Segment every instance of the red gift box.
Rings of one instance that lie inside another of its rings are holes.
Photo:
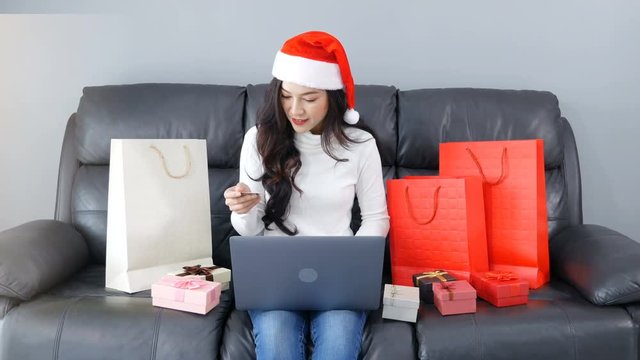
[[[434,283],[432,286],[434,294],[434,302],[436,307],[442,315],[449,315],[471,313],[476,313],[476,290],[465,280],[460,280],[458,281],[451,281],[440,283]]]
[[[478,296],[497,307],[502,307],[525,304],[528,304],[529,284],[528,280],[520,279],[511,272],[497,271],[491,271],[489,272],[472,274],[472,285],[476,288]]]

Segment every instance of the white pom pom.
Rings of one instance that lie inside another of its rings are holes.
[[[352,109],[348,109],[345,113],[343,117],[344,121],[349,124],[352,125],[356,124],[359,120],[359,114],[356,110]]]

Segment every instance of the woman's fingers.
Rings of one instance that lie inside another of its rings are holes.
[[[260,197],[256,195],[242,195],[238,196],[235,196],[226,198],[224,203],[228,206],[243,204],[249,203],[254,201]]]
[[[239,198],[241,195],[242,194],[238,191],[237,191],[235,186],[226,189],[223,194],[224,198],[227,199]]]
[[[231,211],[241,214],[248,212],[252,208],[259,203],[260,199],[259,195],[251,194],[247,194],[243,195],[242,192],[250,192],[251,190],[247,185],[242,183],[239,183],[233,187],[227,188],[224,192],[225,203]]]
[[[240,181],[235,187],[238,192],[249,192],[251,191],[249,187],[245,184],[241,182]]]
[[[224,197],[227,198],[236,198],[241,197],[243,192],[244,193],[251,192],[251,190],[246,184],[242,183],[240,183],[236,184],[236,185],[226,189],[224,192]]]
[[[247,196],[243,196],[243,198],[247,198],[252,197],[246,201],[241,202],[229,205],[228,205],[230,210],[239,214],[243,214],[246,213],[251,210],[254,206],[258,204],[260,199],[256,196],[248,195]]]

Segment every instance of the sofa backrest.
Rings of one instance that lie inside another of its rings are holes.
[[[237,167],[244,133],[243,118],[246,93],[245,87],[208,85],[157,84],[142,84],[137,85],[85,87],[75,119],[74,143],[79,166],[74,177],[70,202],[70,221],[87,239],[93,261],[104,264],[106,247],[106,225],[110,142],[112,138],[194,138],[207,140],[213,244],[215,253],[228,253],[228,249],[221,249],[232,230],[227,209],[222,194],[224,189],[235,184],[238,179]]]
[[[224,203],[223,190],[237,182],[239,154],[245,131],[255,124],[256,112],[263,99],[267,84],[243,86],[164,84],[138,84],[85,88],[76,114],[72,115],[67,127],[61,157],[55,219],[71,223],[86,237],[94,263],[105,263],[107,203],[110,145],[111,138],[198,138],[207,140],[214,263],[229,267],[228,237],[235,233],[230,223],[228,210]],[[489,140],[543,138],[545,142],[545,160],[550,236],[570,223],[581,222],[579,168],[573,135],[567,121],[561,118],[556,97],[549,92],[471,89],[431,89],[400,91],[391,86],[359,85],[356,89],[358,110],[361,114],[362,122],[375,136],[382,160],[384,179],[390,179],[412,174],[436,174],[438,167],[438,143],[442,141],[467,140]],[[355,207],[352,228],[359,227],[359,209]]]
[[[534,139],[543,139],[547,197],[547,208],[549,228],[549,235],[553,236],[571,222],[571,212],[568,194],[564,162],[574,160],[565,158],[565,147],[576,147],[571,134],[570,143],[565,144],[566,121],[561,116],[556,96],[549,92],[541,91],[519,90],[463,89],[423,89],[398,92],[398,147],[396,165],[398,170],[397,176],[437,174],[439,166],[439,146],[440,142]]]

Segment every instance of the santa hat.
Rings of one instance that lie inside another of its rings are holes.
[[[346,53],[341,43],[333,36],[325,32],[315,31],[310,31],[295,36],[285,42],[281,49],[277,52],[273,66],[272,73],[275,78],[307,87],[326,90],[333,90],[344,89],[347,102],[347,110],[344,115],[344,121],[351,125],[359,121],[359,113],[354,110],[355,104],[355,88]]]

